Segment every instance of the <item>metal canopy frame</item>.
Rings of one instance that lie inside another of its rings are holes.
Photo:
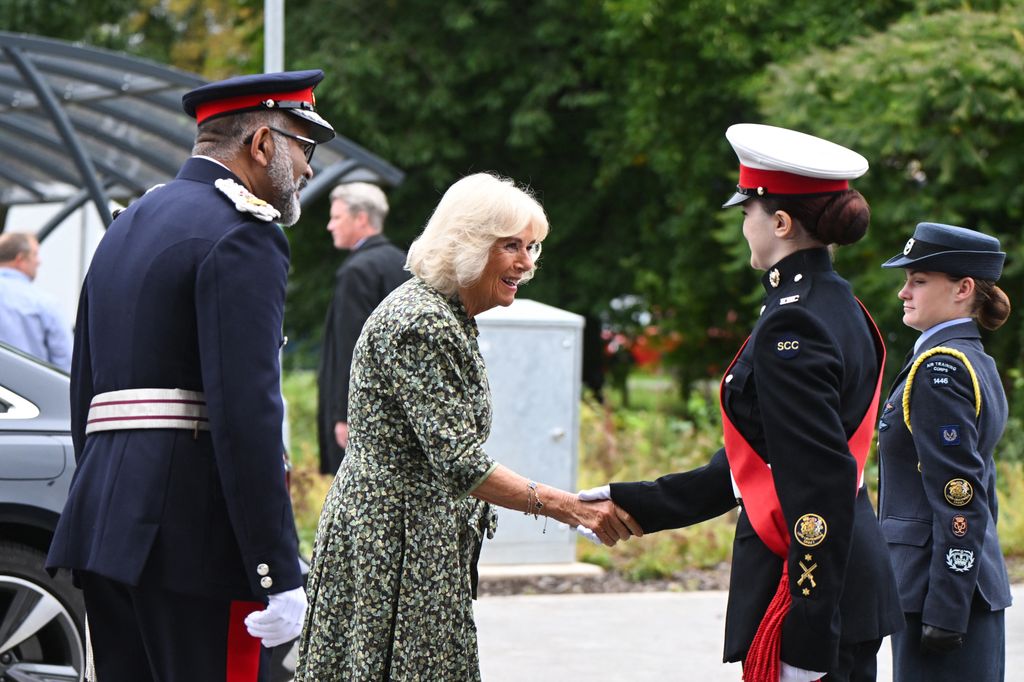
[[[0,210],[16,204],[62,202],[63,208],[38,232],[41,240],[77,209],[92,201],[105,224],[110,224],[109,199],[125,203],[145,192],[148,188],[171,179],[191,152],[195,136],[195,121],[181,110],[181,95],[207,81],[198,76],[116,52],[46,38],[0,31]],[[403,171],[339,134],[333,141],[319,145],[312,164],[315,176],[300,196],[303,207],[309,205],[340,182],[360,180],[388,186],[399,185],[405,177]]]

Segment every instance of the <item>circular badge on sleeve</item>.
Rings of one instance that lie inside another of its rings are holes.
[[[963,478],[954,478],[947,482],[944,489],[944,495],[946,500],[953,506],[960,507],[967,505],[973,497],[973,490],[971,484]]]
[[[819,515],[810,513],[802,516],[798,519],[794,527],[794,536],[801,545],[808,547],[814,547],[820,544],[825,539],[827,532],[827,525],[824,519]]]

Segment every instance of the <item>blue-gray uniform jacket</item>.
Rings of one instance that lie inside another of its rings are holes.
[[[972,603],[991,610],[1005,609],[1011,602],[1009,583],[996,532],[997,507],[994,451],[1007,423],[1007,401],[993,359],[984,352],[977,325],[972,320],[937,331],[901,371],[883,407],[879,428],[880,481],[880,517],[897,577],[903,611],[921,614],[923,623],[965,634]],[[905,422],[905,388],[910,370],[917,364],[908,399],[910,430]],[[974,369],[979,395],[965,360]]]
[[[862,421],[874,396],[880,360],[868,323],[847,282],[834,272],[826,249],[807,249],[787,256],[764,276],[765,306],[748,342],[724,382],[724,408],[731,421],[757,453],[771,464],[776,490],[792,537],[787,561],[792,605],[782,627],[781,660],[804,669],[826,672],[836,669],[840,642],[851,644],[879,639],[903,626],[892,568],[865,486],[858,486],[856,463],[847,442]],[[708,465],[692,471],[666,475],[653,482],[611,484],[612,499],[630,513],[646,532],[690,525],[719,515],[737,506],[724,449],[715,454]],[[735,535],[726,623],[724,660],[743,660],[780,579],[783,563],[757,536],[745,512],[740,514]],[[795,536],[794,530],[813,515],[824,521],[810,537]]]
[[[161,585],[173,591],[227,599],[254,599],[301,585],[294,523],[284,473],[279,359],[289,248],[281,228],[240,208],[213,183],[221,178],[239,181],[229,170],[205,158],[190,158],[173,181],[149,191],[114,220],[95,253],[82,290],[77,319],[71,382],[72,434],[78,467],[48,555],[48,567],[88,571],[129,584]],[[85,432],[90,402],[96,394],[127,389],[181,389],[204,392],[211,430],[147,429]]]

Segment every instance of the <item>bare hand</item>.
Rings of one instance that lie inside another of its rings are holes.
[[[578,524],[589,528],[601,539],[602,543],[608,546],[614,546],[618,540],[625,540],[632,536],[640,537],[644,534],[642,529],[629,513],[608,500],[588,502],[578,501],[574,509],[575,514],[579,520]]]
[[[348,443],[348,427],[347,422],[337,422],[334,427],[334,433],[337,444],[342,448],[346,448]]]

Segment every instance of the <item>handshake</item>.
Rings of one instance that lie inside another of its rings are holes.
[[[577,505],[576,511],[581,522],[573,528],[579,534],[595,544],[615,545],[619,540],[625,540],[632,536],[643,536],[643,530],[635,520],[624,510],[611,502],[610,486],[606,485],[580,491],[577,495],[577,499],[585,504]]]

